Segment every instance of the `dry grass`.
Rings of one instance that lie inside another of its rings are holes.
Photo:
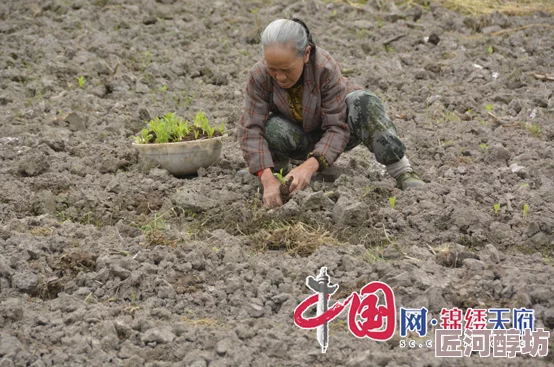
[[[508,15],[527,15],[532,14],[538,11],[543,11],[554,14],[554,0],[397,0],[393,1],[398,5],[412,5],[416,4],[424,7],[428,7],[430,1],[437,1],[447,8],[457,11],[463,14],[476,15],[490,14],[495,10]],[[344,2],[356,7],[359,7],[367,4],[367,0],[334,0],[337,2]],[[382,4],[392,0],[378,0],[378,4]]]
[[[146,245],[152,247],[160,245],[162,246],[176,248],[178,241],[174,239],[169,238],[163,231],[159,230],[152,230],[145,233],[146,241]]]
[[[98,255],[84,251],[73,251],[64,254],[60,257],[58,261],[53,267],[54,269],[63,271],[66,273],[72,273],[76,274],[80,272],[89,272],[96,268],[96,262]]]
[[[301,222],[292,224],[273,222],[269,229],[263,229],[256,233],[250,236],[250,241],[253,248],[260,251],[273,250],[284,250],[289,254],[304,257],[308,256],[314,253],[319,246],[326,245],[336,246],[341,244],[330,232],[320,228],[315,228]]]
[[[41,279],[37,287],[37,296],[44,300],[49,300],[57,298],[58,293],[62,291],[64,287],[64,282],[61,278],[53,277],[48,279]]]
[[[48,227],[34,227],[29,230],[29,233],[34,236],[52,236],[54,233],[54,228]]]
[[[183,316],[183,321],[188,324],[199,327],[216,327],[221,326],[221,325],[220,321],[211,318],[193,319],[186,317],[188,316]]]
[[[554,15],[554,1],[550,0],[438,0],[447,8],[457,11],[464,14],[477,15],[490,14],[495,10],[508,15],[528,15],[540,11],[548,12]]]

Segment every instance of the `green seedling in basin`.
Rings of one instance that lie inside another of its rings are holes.
[[[190,131],[190,127],[187,126],[189,122],[184,122],[181,118],[177,117],[175,113],[168,113],[161,118],[157,117],[149,122],[149,131],[154,132],[154,143],[164,143],[182,140],[183,136],[182,133]]]
[[[208,138],[211,138],[214,134],[216,130],[212,127],[209,125],[209,121],[207,117],[205,116],[204,112],[201,111],[196,114],[194,122],[194,126],[200,128],[203,132],[207,134]]]
[[[78,84],[80,88],[84,88],[85,84],[85,78],[84,76],[80,76],[79,78],[78,76]]]
[[[495,215],[499,215],[498,214],[500,207],[500,203],[495,203],[493,206]]]
[[[227,132],[224,125],[224,121],[221,121],[220,128],[219,126],[218,132],[222,135],[223,135]]]
[[[193,125],[186,119],[185,121],[174,113],[168,113],[162,117],[157,117],[149,122],[146,128],[142,129],[140,136],[134,136],[135,141],[140,144],[155,143],[159,144],[175,142],[179,142],[185,140],[190,140],[193,136],[195,141],[201,138],[212,138],[216,132],[222,136],[225,131],[225,127],[222,121],[220,128],[216,130],[215,128],[209,125],[209,121],[205,116],[204,112],[201,111],[197,113]]]

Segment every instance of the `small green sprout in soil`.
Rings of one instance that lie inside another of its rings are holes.
[[[484,154],[484,157],[486,160],[488,152],[489,148],[489,147],[490,146],[485,143],[480,143],[479,147],[483,150]]]
[[[165,232],[168,227],[163,217],[174,209],[170,209],[170,210],[160,215],[155,213],[153,219],[146,221],[141,225],[135,224],[137,228],[141,230],[145,236],[146,241],[144,242],[148,246],[154,246],[159,245],[171,247],[176,247],[178,241],[174,239],[167,236]]]
[[[56,214],[57,218],[63,223],[67,222],[71,222],[71,217],[68,215],[63,211],[58,211]]]
[[[136,143],[141,144],[155,143],[159,144],[203,139],[221,136],[226,132],[223,121],[218,129],[210,126],[209,121],[203,112],[201,111],[196,114],[193,125],[187,119],[185,121],[174,113],[168,113],[162,117],[157,117],[149,122],[146,128],[141,131],[139,136],[134,136]]]
[[[151,53],[148,51],[146,51],[141,58],[140,74],[141,73],[142,75],[148,67],[148,65],[149,67],[152,61],[151,57]]]
[[[522,127],[523,126],[532,134],[536,137],[539,137],[541,132],[539,124],[527,123],[522,123]]]
[[[393,209],[394,211],[396,200],[396,196],[391,196],[393,197],[389,197],[389,202],[391,209]]]
[[[493,105],[491,104],[486,105],[484,106],[485,110],[490,111],[493,109]]]
[[[185,106],[187,107],[193,102],[194,96],[188,95],[185,98]]]
[[[175,102],[177,106],[179,106],[183,103],[185,107],[188,107],[192,102],[194,98],[193,96],[184,91],[179,91],[181,92],[175,92],[172,97],[173,101]]]
[[[461,122],[461,120],[459,116],[453,111],[447,111],[445,114],[445,119],[451,122],[457,123]]]
[[[527,218],[529,209],[529,205],[528,204],[524,204],[522,214],[523,218]]]
[[[490,54],[494,53],[494,49],[493,46],[489,45],[491,46],[488,46],[488,53]]]
[[[254,22],[256,29],[257,30],[261,31],[262,29],[262,25],[260,17],[258,15],[259,10],[260,9],[256,8],[250,11],[253,14],[254,18]]]
[[[499,215],[498,214],[500,207],[500,203],[495,203],[493,206],[495,215]]]
[[[376,262],[380,260],[383,260],[383,254],[384,248],[380,248],[376,247],[378,248],[367,248],[366,251],[365,255],[367,262],[372,263]]]
[[[84,88],[85,82],[85,78],[84,76],[80,76],[79,78],[78,76],[78,84],[80,88]]]
[[[370,33],[369,30],[365,29],[360,29],[357,34],[358,36],[358,38],[362,39],[367,38]]]

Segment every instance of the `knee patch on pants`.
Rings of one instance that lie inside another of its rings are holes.
[[[270,149],[280,152],[287,152],[294,151],[300,144],[302,140],[303,132],[302,128],[297,124],[288,120],[284,116],[277,114],[271,114],[265,124],[265,138],[269,145]]]

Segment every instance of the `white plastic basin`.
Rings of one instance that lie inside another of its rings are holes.
[[[141,144],[133,143],[133,145],[138,151],[140,156],[151,160],[157,163],[163,168],[175,176],[182,176],[195,174],[200,167],[206,168],[215,163],[220,156],[222,148],[221,136],[216,138],[204,139],[182,142],[158,144]]]

